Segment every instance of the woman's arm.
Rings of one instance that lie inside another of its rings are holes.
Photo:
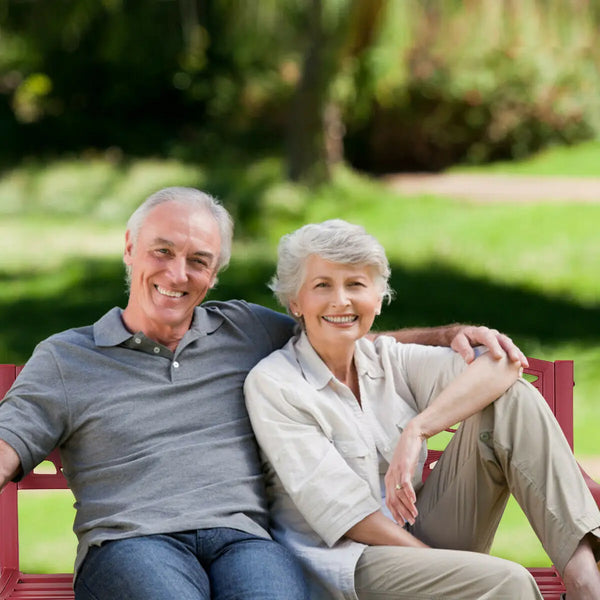
[[[371,545],[409,546],[410,547],[429,547],[402,527],[385,516],[380,510],[369,515],[357,523],[345,533],[345,537],[364,544]]]
[[[431,403],[408,423],[401,436],[385,477],[386,491],[386,502],[394,518],[400,522],[408,521],[412,524],[417,516],[416,497],[412,482],[423,441],[434,435],[480,411],[504,393],[517,379],[521,371],[521,362],[509,360],[506,355],[498,361],[486,353],[478,358],[445,387]]]

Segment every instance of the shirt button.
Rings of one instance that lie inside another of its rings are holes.
[[[154,353],[157,354],[160,352],[160,348],[158,347],[154,347],[153,350]]]
[[[178,369],[180,365],[179,362],[175,361],[172,364],[173,368]]]
[[[136,344],[141,344],[141,338],[137,337],[135,337],[134,340]]]

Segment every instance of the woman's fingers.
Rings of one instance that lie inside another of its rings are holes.
[[[403,508],[402,513],[404,520],[413,525],[418,514],[418,511],[416,507],[416,496],[412,484],[409,482],[406,482],[399,484],[395,487],[395,494]]]
[[[404,482],[401,484],[395,484],[393,488],[387,492],[387,499],[386,503],[395,520],[400,523],[408,522],[413,525],[418,514],[416,506],[416,495],[413,487],[410,482]]]

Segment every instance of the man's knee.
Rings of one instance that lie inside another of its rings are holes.
[[[77,600],[158,600],[167,597],[175,597],[182,600],[197,600],[210,598],[210,587],[207,575],[194,555],[188,551],[185,542],[173,536],[158,536],[144,536],[106,542],[100,546],[91,547],[75,581],[75,596]]]
[[[243,598],[247,600],[307,600],[308,593],[302,568],[297,558],[285,547],[274,541],[248,536],[248,539],[242,540],[230,545],[227,551],[212,563],[210,571],[214,598]]]

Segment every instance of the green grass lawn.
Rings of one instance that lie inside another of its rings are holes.
[[[106,310],[125,301],[121,259],[124,223],[130,211],[150,192],[167,185],[179,184],[199,186],[220,196],[242,223],[231,268],[223,273],[213,298],[241,297],[276,307],[265,284],[274,270],[276,244],[280,235],[307,221],[338,217],[363,224],[385,244],[392,266],[396,301],[385,309],[376,325],[381,329],[462,321],[489,324],[509,333],[529,355],[553,359],[576,359],[575,415],[576,456],[600,455],[596,429],[600,419],[600,404],[594,398],[600,382],[600,312],[598,280],[600,204],[500,204],[481,206],[433,197],[398,197],[375,182],[342,169],[333,183],[314,194],[279,181],[279,162],[271,160],[259,161],[235,172],[217,171],[165,161],[134,161],[116,166],[101,160],[87,161],[65,160],[49,165],[28,164],[6,173],[0,180],[0,233],[2,260],[0,267],[0,309],[5,316],[0,331],[0,362],[24,362],[37,341],[58,330],[91,322]],[[22,504],[22,567],[35,571],[71,569],[75,543],[70,529],[73,513],[71,498],[30,492]],[[593,175],[592,164],[600,164],[600,144],[592,143],[568,150],[557,149],[518,165],[491,166],[486,170],[532,174]],[[549,562],[517,508],[511,503],[497,537],[493,552],[531,566]]]
[[[500,173],[504,174],[554,176],[583,177],[599,177],[600,140],[593,140],[574,146],[565,146],[550,148],[519,162],[513,161],[498,162],[491,165],[466,167],[458,166],[449,170],[453,172]]]

